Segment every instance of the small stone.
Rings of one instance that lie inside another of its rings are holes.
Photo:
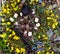
[[[27,31],[24,31],[24,34],[27,34]]]
[[[18,22],[15,22],[15,25],[18,25]]]
[[[22,12],[21,11],[20,16],[23,16]]]
[[[57,9],[60,10],[60,7]]]
[[[37,22],[36,27],[39,27],[40,25],[40,23],[38,23]]]
[[[30,30],[28,33],[28,36],[32,36],[32,32]]]
[[[35,22],[38,22],[40,20],[37,18],[35,18]]]
[[[35,14],[35,11],[33,11],[32,14]]]
[[[35,9],[32,9],[32,11],[35,11]]]
[[[8,19],[12,22],[14,22],[14,19],[12,18]]]
[[[58,5],[55,4],[53,4],[53,8],[54,8]]]
[[[18,16],[18,14],[16,12],[14,15],[14,18],[17,18]]]
[[[34,29],[37,30],[39,29],[35,26]]]
[[[23,21],[25,19],[20,19],[20,21]]]
[[[24,16],[25,19],[29,18],[27,17],[29,16]]]

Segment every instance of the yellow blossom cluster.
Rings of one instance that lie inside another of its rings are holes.
[[[45,54],[43,53],[48,54],[55,54],[54,51],[50,52],[49,51],[45,52],[45,50],[41,51],[38,51],[37,54]]]
[[[52,10],[51,9],[48,13],[48,9],[46,12],[47,14],[51,13],[52,14],[47,17],[48,22],[48,26],[51,26],[54,30],[58,24],[57,18],[58,19],[59,18],[58,15],[54,14]]]
[[[12,45],[11,47],[11,51],[15,50],[16,54],[22,53],[25,54],[26,52],[25,48],[14,48]]]
[[[20,48],[16,48],[15,50],[17,54],[21,53],[24,54],[25,54],[25,49],[23,48],[18,49]]]
[[[2,9],[5,14],[9,14],[13,11],[17,11],[15,10],[19,9],[17,5],[18,2],[19,4],[20,0],[16,0],[14,1],[10,1],[10,3],[5,4],[7,5],[2,5]]]
[[[7,34],[5,32],[1,34],[0,33],[0,37],[5,38]]]

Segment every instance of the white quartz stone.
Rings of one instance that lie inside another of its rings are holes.
[[[58,4],[53,4],[53,7],[54,9],[57,5]]]
[[[12,22],[14,22],[14,19],[12,18],[8,19]]]
[[[28,36],[32,36],[32,32],[30,30],[28,33]]]
[[[22,12],[21,11],[20,16],[23,16]]]
[[[40,25],[40,23],[38,23],[37,22],[36,27],[39,27]]]
[[[57,9],[60,10],[60,7]]]
[[[35,9],[32,9],[32,11],[35,11]]]
[[[14,15],[14,18],[17,18],[18,16],[18,14],[16,12]]]
[[[15,25],[18,25],[18,22],[15,22]]]
[[[39,29],[35,26],[34,29],[37,30]]]
[[[35,11],[33,11],[32,14],[35,14]]]
[[[38,22],[39,20],[40,19],[36,17],[35,20],[35,22]]]
[[[27,31],[24,31],[24,34],[27,34]]]

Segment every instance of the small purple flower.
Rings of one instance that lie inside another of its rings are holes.
[[[42,47],[37,50],[41,51],[43,50],[43,47]]]

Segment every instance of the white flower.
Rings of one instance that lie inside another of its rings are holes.
[[[38,22],[39,20],[39,18],[35,18],[35,22]]]
[[[36,27],[39,27],[40,25],[40,23],[38,23],[37,22]]]
[[[18,16],[18,14],[16,12],[14,15],[14,18],[17,18]]]
[[[33,11],[32,14],[35,14],[35,11]]]
[[[15,22],[15,25],[18,25],[18,22]]]
[[[12,22],[14,22],[14,19],[12,18],[8,19]]]
[[[28,36],[32,36],[32,32],[30,30],[28,33]]]
[[[23,15],[21,11],[20,16],[22,16]]]

